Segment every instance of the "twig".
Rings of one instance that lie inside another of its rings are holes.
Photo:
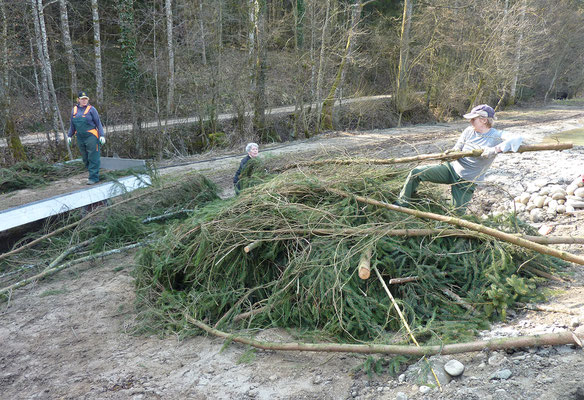
[[[417,276],[413,276],[411,277],[397,278],[393,278],[389,280],[389,284],[400,284],[418,281],[419,279],[419,277]]]
[[[313,343],[289,342],[285,343],[265,342],[239,336],[214,329],[202,322],[185,313],[185,319],[189,322],[210,334],[236,342],[267,350],[326,352],[338,352],[368,354],[385,354],[418,356],[442,354],[447,355],[481,351],[487,349],[492,351],[517,348],[574,344],[578,345],[584,338],[584,327],[580,327],[574,331],[567,331],[538,335],[503,338],[499,338],[486,341],[478,341],[445,345],[419,346],[371,344]]]

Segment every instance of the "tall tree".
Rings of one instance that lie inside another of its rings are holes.
[[[9,60],[9,52],[8,45],[9,41],[8,32],[8,20],[4,0],[0,0],[0,20],[1,24],[0,39],[0,69],[1,75],[0,80],[0,132],[4,131],[8,147],[15,161],[22,161],[26,160],[26,155],[16,128],[13,114],[11,112],[11,105],[9,81],[9,72],[11,68]]]
[[[97,103],[100,105],[104,103],[104,90],[102,66],[101,38],[100,29],[100,22],[98,0],[91,0],[93,32],[93,38],[95,66],[96,94]]]
[[[410,49],[410,38],[411,20],[413,5],[413,0],[404,0],[402,23],[400,39],[400,53],[397,80],[397,86],[395,96],[395,102],[399,115],[398,126],[401,126],[401,122],[402,116],[408,105],[408,68],[409,70],[408,60]]]
[[[323,130],[329,130],[333,129],[333,109],[337,93],[342,84],[344,77],[346,63],[351,57],[353,47],[354,37],[359,22],[362,9],[362,5],[360,0],[357,0],[351,7],[351,20],[344,52],[334,80],[329,92],[322,106],[322,113],[321,122]]]
[[[167,35],[168,68],[168,82],[167,105],[167,119],[171,114],[174,103],[175,81],[175,62],[174,51],[173,28],[172,0],[165,0],[166,21]]]
[[[71,98],[74,99],[76,98],[78,89],[77,77],[77,73],[73,51],[69,24],[67,7],[66,0],[59,0],[61,29],[63,38],[63,43],[67,57],[67,62],[70,76],[70,80]]]
[[[137,39],[134,20],[134,11],[133,0],[120,0],[118,6],[120,34],[120,41],[122,57],[122,76],[127,96],[134,104],[131,108],[132,122],[133,130],[136,135],[140,129],[139,115],[136,106],[138,103],[138,91],[139,77],[138,64],[136,58],[136,53]],[[138,133],[136,143],[137,149],[139,150],[140,135]]]
[[[266,0],[254,0],[254,19],[253,32],[254,41],[253,48],[254,52],[253,63],[253,101],[254,107],[253,126],[254,130],[259,136],[263,140],[267,139],[267,134],[265,117],[266,103],[265,95],[266,85],[266,64],[267,60],[266,31]]]

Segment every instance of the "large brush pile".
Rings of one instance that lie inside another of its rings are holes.
[[[333,188],[390,202],[395,199],[405,175],[404,170],[366,166],[336,167],[283,173],[245,191],[229,202],[204,208],[193,217],[176,225],[162,238],[141,253],[137,275],[137,287],[143,298],[154,304],[168,316],[176,329],[181,327],[181,317],[185,311],[208,324],[227,331],[252,328],[289,327],[305,332],[316,332],[323,337],[354,341],[396,342],[404,339],[403,325],[375,272],[368,281],[358,278],[357,267],[363,254],[371,249],[371,268],[377,268],[385,280],[400,277],[416,277],[415,281],[389,287],[418,339],[426,342],[451,340],[472,334],[475,329],[484,328],[486,320],[504,315],[506,309],[517,301],[534,300],[536,279],[529,271],[531,267],[549,271],[554,265],[553,259],[489,238],[391,236],[395,229],[443,229],[448,227],[390,210],[362,204],[328,191]],[[437,196],[425,192],[422,197],[431,201],[419,206],[442,213],[450,212]]]

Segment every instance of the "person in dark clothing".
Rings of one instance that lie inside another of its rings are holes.
[[[241,160],[240,165],[238,169],[235,174],[233,181],[235,189],[236,195],[241,190],[239,181],[240,175],[244,169],[248,161],[253,158],[257,157],[259,150],[259,146],[255,143],[248,143],[245,149],[248,154]]]
[[[74,135],[76,135],[78,147],[85,165],[89,173],[87,184],[92,185],[99,181],[100,156],[100,146],[104,145],[106,140],[103,128],[97,110],[89,104],[89,98],[85,91],[80,91],[78,97],[78,103],[73,108],[71,115],[71,122],[68,134],[68,145],[70,145]]]

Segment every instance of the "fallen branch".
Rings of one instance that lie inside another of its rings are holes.
[[[96,240],[96,238],[94,237],[78,244],[70,248],[65,251],[49,264],[45,270],[48,270],[53,268],[69,255],[76,252],[81,249],[87,246]]]
[[[284,171],[296,167],[300,167],[330,165],[347,165],[364,164],[389,165],[403,163],[408,163],[420,161],[432,161],[436,160],[447,161],[451,161],[465,157],[479,157],[482,153],[484,149],[477,149],[470,151],[456,151],[448,153],[437,153],[398,158],[380,159],[330,159],[302,162],[287,165],[274,171]],[[521,145],[516,153],[537,151],[554,150],[559,151],[573,148],[573,144],[569,143],[561,143],[557,144]]]
[[[517,348],[564,345],[574,344],[580,346],[584,337],[584,327],[580,327],[574,331],[567,331],[538,335],[503,338],[446,345],[420,346],[372,344],[312,343],[288,342],[281,343],[260,341],[235,335],[214,329],[202,322],[185,313],[184,315],[187,321],[212,335],[265,350],[326,352],[344,352],[349,353],[405,355],[418,356],[442,354],[446,355],[480,351],[487,349],[492,351]]]
[[[310,235],[332,236],[337,235],[342,236],[357,235],[380,234],[387,236],[403,236],[412,237],[423,236],[446,237],[457,236],[455,237],[482,238],[486,235],[473,231],[458,229],[387,229],[382,226],[368,226],[364,228],[357,227],[353,228],[331,229],[316,228],[314,229],[280,229],[261,232],[274,235],[285,234]],[[568,236],[548,237],[531,235],[511,234],[517,237],[539,244],[584,244],[584,237]]]
[[[195,211],[192,209],[182,209],[177,211],[163,214],[161,215],[146,218],[141,221],[144,224],[167,219],[172,218],[178,215],[191,213]]]
[[[142,242],[136,243],[124,247],[86,256],[66,263],[44,271],[38,274],[20,281],[7,287],[0,289],[0,295],[13,290],[24,286],[32,282],[54,274],[73,265],[103,257],[122,252],[133,248],[142,246],[146,244],[146,242]]]
[[[479,232],[516,245],[522,247],[541,253],[579,264],[584,266],[584,257],[579,256],[563,251],[558,250],[524,239],[512,234],[507,233],[475,223],[460,218],[416,210],[391,204],[381,201],[353,194],[341,190],[330,188],[325,189],[342,197],[353,198],[357,201],[379,207],[401,212],[421,218],[432,219]]]

